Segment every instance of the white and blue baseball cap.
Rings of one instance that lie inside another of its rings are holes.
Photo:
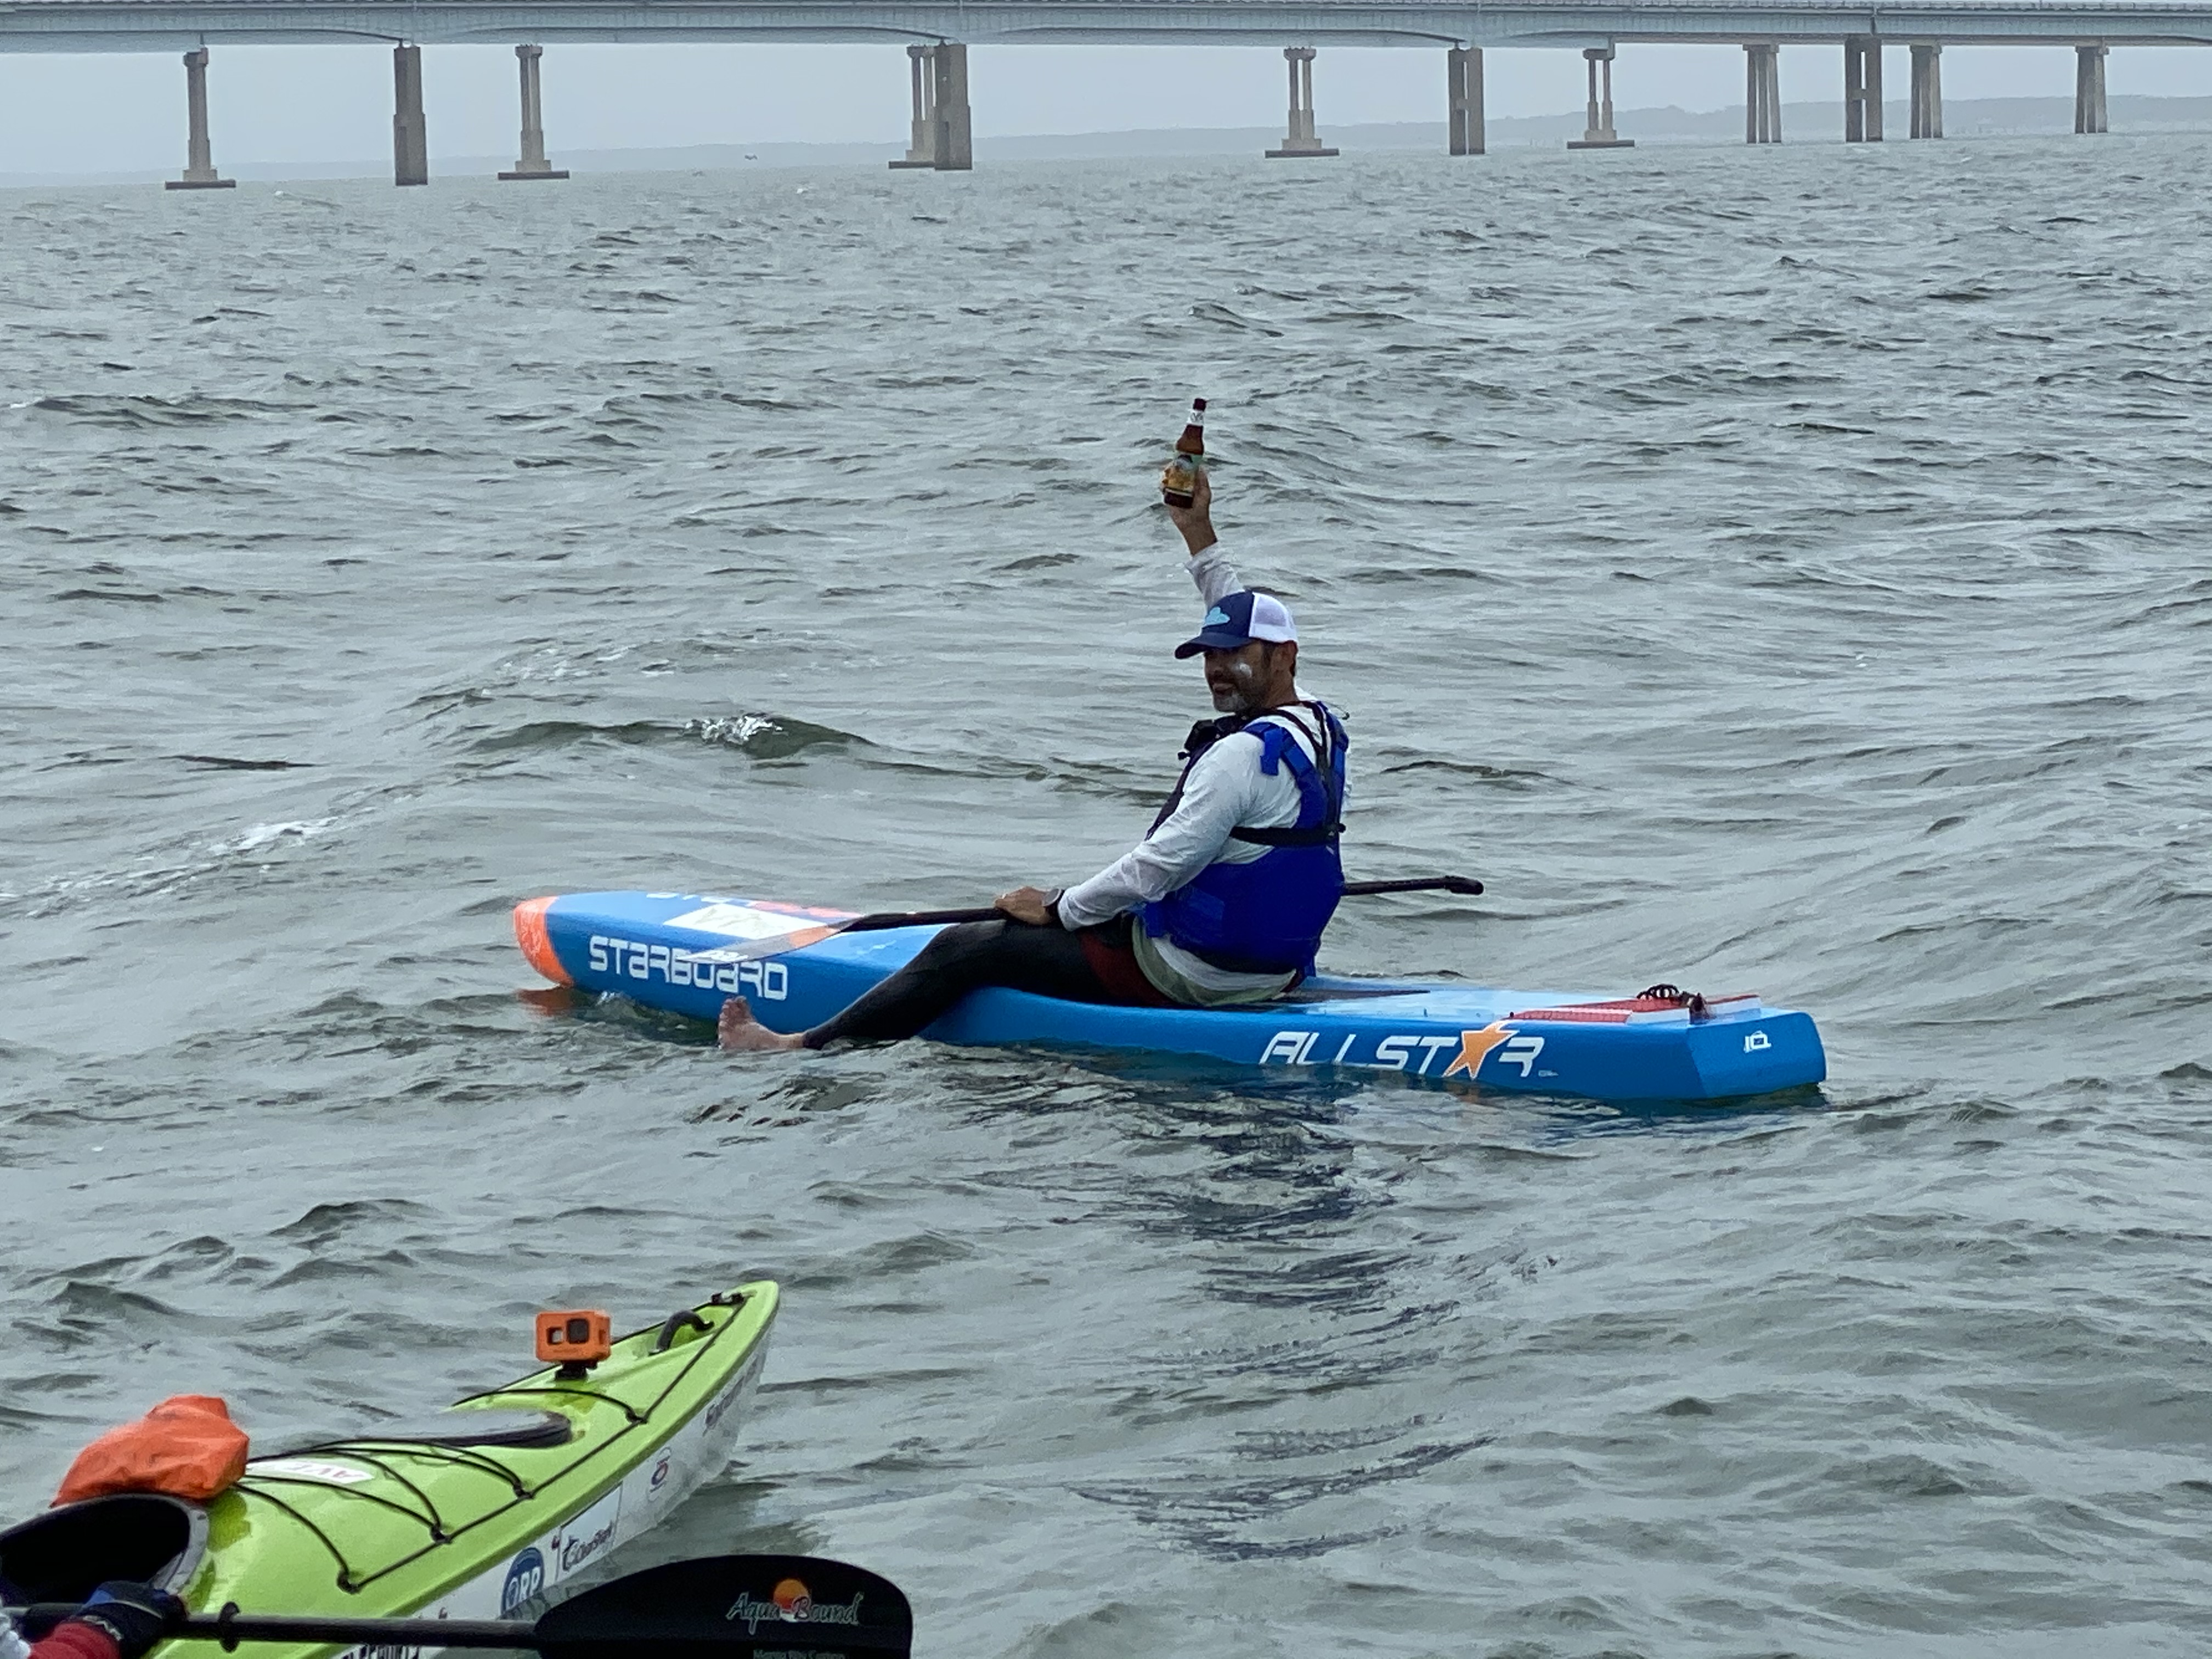
[[[1209,609],[1196,635],[1177,647],[1174,655],[1183,659],[1209,649],[1236,650],[1255,641],[1274,642],[1295,641],[1297,636],[1289,609],[1273,596],[1242,590],[1225,596]]]

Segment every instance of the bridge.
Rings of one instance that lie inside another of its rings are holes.
[[[911,63],[912,143],[898,166],[962,171],[972,166],[965,50],[973,44],[1284,45],[1290,89],[1286,138],[1271,157],[1333,156],[1316,135],[1312,79],[1317,46],[1425,47],[1445,53],[1450,154],[1483,154],[1483,48],[1511,46],[1580,50],[1588,64],[1588,125],[1576,149],[1629,148],[1613,127],[1610,76],[1620,47],[1644,43],[1741,44],[1747,57],[1747,143],[1781,142],[1778,46],[1820,42],[1841,47],[1846,141],[1882,140],[1885,47],[1911,55],[1910,137],[1942,137],[1941,49],[1947,44],[2071,46],[2076,53],[2076,132],[2106,131],[2105,58],[2112,46],[2212,46],[2212,0],[1898,0],[1851,5],[1838,0],[1647,0],[1610,5],[1577,0],[1449,4],[1409,0],[0,0],[0,51],[23,52],[182,51],[187,76],[188,167],[170,188],[225,188],[210,161],[207,115],[209,48],[216,45],[388,42],[394,47],[394,182],[421,185],[428,179],[419,56],[425,46],[514,43],[520,69],[522,155],[503,179],[562,179],[544,154],[539,63],[546,44],[728,41],[904,43]]]

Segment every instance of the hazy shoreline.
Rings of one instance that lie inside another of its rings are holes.
[[[678,147],[562,149],[552,134],[555,164],[577,173],[679,171],[746,167],[881,167],[904,150],[898,143],[802,143],[762,142]],[[1157,130],[976,137],[978,163],[1252,155],[1280,142],[1280,126]],[[2063,96],[1948,100],[1946,129],[1951,137],[2068,135],[2073,131],[2073,100]],[[1669,106],[1620,111],[1616,118],[1622,135],[1646,143],[1741,143],[1745,113],[1741,105],[1703,112]],[[2110,100],[2110,126],[2115,134],[2212,130],[2212,97],[2115,97]],[[1442,121],[1332,125],[1323,119],[1324,138],[1346,152],[1443,150],[1446,128]],[[244,180],[375,178],[389,171],[388,156],[305,161],[223,161],[226,174]],[[1583,117],[1579,111],[1548,116],[1492,118],[1487,125],[1492,149],[1557,145],[1580,136]],[[174,173],[169,169],[0,173],[0,188],[152,182]],[[1830,101],[1788,104],[1783,112],[1785,140],[1793,143],[1841,142],[1842,105]],[[514,165],[510,155],[434,155],[433,173],[444,176],[484,175]],[[1889,131],[1900,137],[1907,128],[1906,106],[1900,100],[1887,105]]]

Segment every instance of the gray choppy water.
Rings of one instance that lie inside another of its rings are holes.
[[[12,972],[0,1030],[0,1421],[5,1510],[33,1508],[86,1435],[174,1389],[222,1391],[261,1433],[416,1407],[512,1372],[532,1306],[597,1301],[635,1323],[743,1273],[774,1274],[790,1292],[763,1408],[739,1461],[658,1547],[802,1547],[870,1562],[909,1589],[932,1655],[2184,1655],[2212,1640],[2205,1174],[2212,1139],[2209,817],[2203,139],[1436,159],[584,179],[555,190],[308,185],[212,200],[84,189],[0,198],[0,707],[9,760],[0,919]],[[1164,652],[1193,611],[1149,479],[1189,390],[1215,396],[1223,513],[1249,567],[1301,608],[1314,681],[1356,714],[1358,870],[1476,869],[1492,884],[1480,915],[1395,900],[1346,914],[1335,962],[1525,982],[1750,984],[1820,1014],[1835,1075],[1821,1097],[1744,1112],[1636,1117],[1347,1078],[1295,1082],[924,1045],[745,1065],[635,1017],[538,1018],[517,1001],[508,902],[574,886],[717,886],[866,906],[950,902],[1086,872],[1139,823],[1200,698]]]

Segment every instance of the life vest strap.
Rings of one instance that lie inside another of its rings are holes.
[[[1272,848],[1291,847],[1295,848],[1325,846],[1337,841],[1343,833],[1343,823],[1334,821],[1307,828],[1259,829],[1240,826],[1230,830],[1231,839]]]
[[[1163,826],[1181,805],[1189,775],[1200,758],[1222,739],[1249,730],[1262,744],[1262,772],[1273,776],[1286,763],[1300,792],[1302,817],[1312,793],[1319,793],[1328,818],[1337,819],[1342,811],[1344,751],[1349,744],[1340,721],[1326,706],[1316,701],[1249,715],[1233,715],[1194,723],[1182,754],[1186,765],[1148,830],[1147,836]],[[1240,826],[1231,832],[1233,837],[1263,846],[1322,846],[1340,833],[1340,826],[1324,825],[1293,831],[1260,830]],[[1318,768],[1291,737],[1293,728],[1312,744],[1322,763]],[[1310,730],[1292,709],[1304,708],[1320,715],[1316,729]],[[1278,834],[1293,835],[1297,838],[1279,842],[1270,838]]]

